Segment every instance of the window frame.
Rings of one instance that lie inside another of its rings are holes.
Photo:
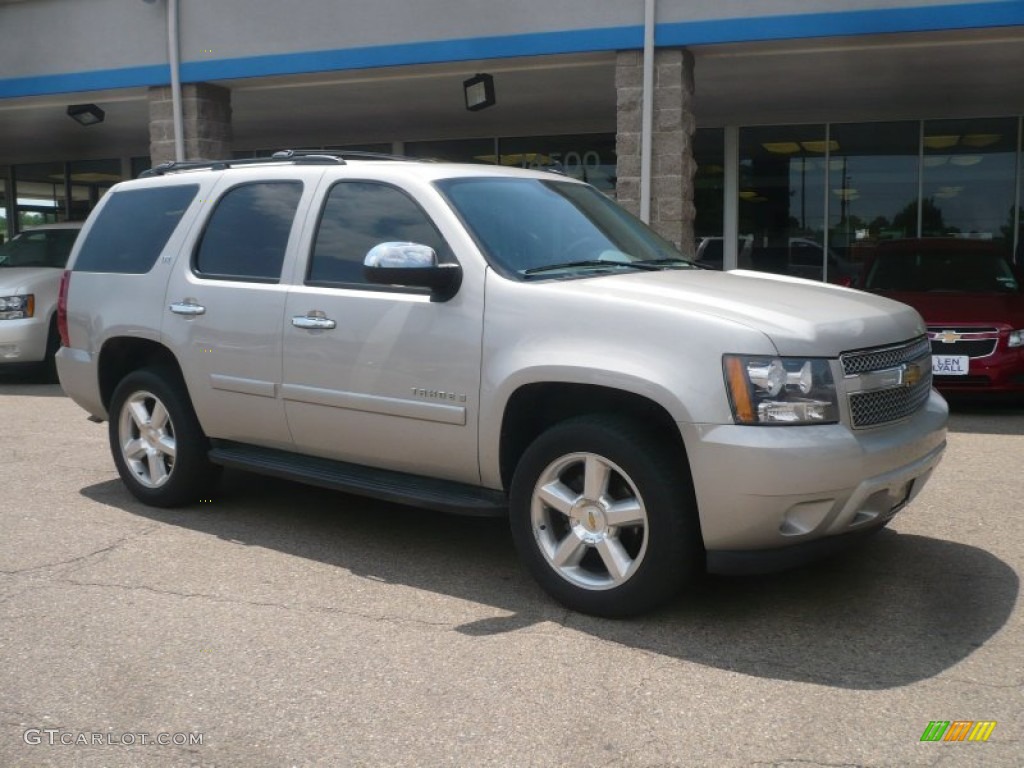
[[[281,284],[284,279],[289,244],[295,231],[296,224],[301,217],[299,213],[302,199],[306,191],[305,181],[299,179],[275,178],[244,181],[230,186],[220,194],[202,224],[202,229],[193,246],[189,264],[191,272],[199,279],[273,285]],[[298,185],[299,192],[285,244],[278,276],[274,277],[252,276],[205,272],[199,269],[198,258],[211,224],[214,219],[221,204],[231,193],[240,188],[267,185]]]
[[[332,193],[337,187],[347,184],[370,184],[395,190],[409,200],[434,230],[439,241],[444,247],[444,253],[437,252],[438,264],[459,264],[453,248],[444,236],[434,219],[413,195],[406,189],[395,183],[377,179],[355,178],[336,179],[326,190],[323,196],[310,240],[306,263],[302,277],[304,286],[315,288],[354,290],[407,294],[418,296],[431,296],[431,289],[423,287],[381,284],[366,282],[355,282],[332,280],[312,280],[311,275],[317,248],[318,238]]]

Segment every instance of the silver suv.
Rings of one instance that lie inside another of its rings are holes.
[[[853,290],[774,275],[701,270],[593,187],[553,173],[375,158],[285,152],[266,159],[166,166],[111,189],[87,221],[62,283],[59,373],[64,390],[97,420],[108,420],[113,459],[127,488],[147,505],[183,505],[208,495],[223,465],[439,510],[509,517],[515,545],[529,570],[551,595],[574,610],[612,617],[647,611],[671,598],[697,571],[758,572],[796,565],[877,531],[920,491],[945,449],[947,405],[931,388],[930,349],[920,315],[905,305]]]
[[[36,226],[25,230],[0,247],[0,370],[27,363],[40,366],[49,377],[53,375],[54,356],[60,345],[56,320],[56,307],[61,276],[81,226],[77,221]]]

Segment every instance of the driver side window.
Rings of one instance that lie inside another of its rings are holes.
[[[402,190],[384,183],[356,181],[345,181],[335,184],[328,194],[318,226],[306,280],[309,285],[341,285],[380,288],[368,283],[363,276],[363,260],[372,247],[385,242],[411,242],[430,246],[437,254],[439,263],[454,262],[451,251],[426,213]]]

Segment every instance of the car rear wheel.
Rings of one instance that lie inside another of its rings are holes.
[[[670,600],[702,564],[702,552],[692,487],[683,453],[632,421],[615,417],[589,416],[568,420],[544,432],[525,452],[515,472],[510,495],[510,512],[513,537],[521,557],[542,587],[564,605],[579,612],[610,617],[620,617],[646,612]]]
[[[198,422],[183,383],[177,373],[168,369],[141,369],[126,376],[115,389],[110,408],[109,436],[113,457],[122,480],[136,498],[151,506],[170,507],[190,503],[209,493],[219,475],[219,468],[208,461],[209,443]]]

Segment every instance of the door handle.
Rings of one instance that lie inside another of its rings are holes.
[[[169,308],[172,313],[187,316],[196,316],[205,314],[207,308],[190,300],[170,304]]]
[[[336,328],[336,321],[322,316],[308,316],[294,316],[291,321],[293,326],[303,329],[316,330],[328,330]]]

